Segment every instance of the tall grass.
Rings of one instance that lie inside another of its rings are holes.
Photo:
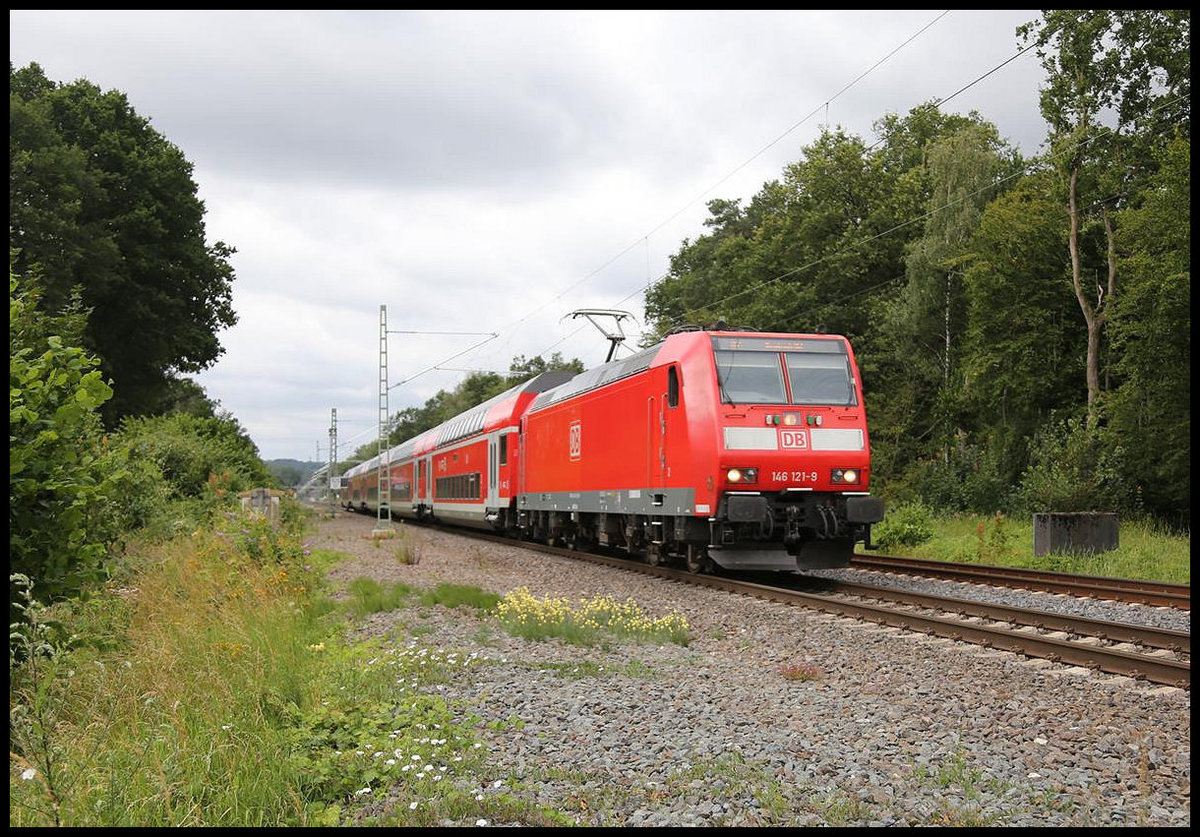
[[[313,610],[305,607],[313,581],[300,566],[277,561],[257,562],[228,541],[212,535],[198,535],[153,548],[145,554],[145,569],[134,576],[137,586],[77,603],[67,617],[83,636],[101,636],[93,622],[124,622],[117,648],[63,647],[42,662],[54,671],[10,670],[10,705],[20,705],[32,688],[51,688],[53,709],[38,739],[30,739],[28,726],[10,725],[10,736],[42,776],[53,776],[53,783],[10,782],[10,825],[46,825],[46,811],[55,807],[62,824],[108,826],[256,826],[305,820],[299,796],[279,791],[299,785],[286,731],[273,722],[281,705],[306,703],[316,666],[305,644],[320,631]]]
[[[359,615],[423,601],[493,607],[497,597],[476,589],[446,585],[420,597],[404,586],[356,580],[350,607],[340,608],[321,593],[318,580],[328,564],[342,556],[303,549],[296,538],[257,519],[235,521],[225,534],[195,534],[164,544],[139,548],[121,585],[48,611],[30,605],[30,629],[9,636],[24,653],[10,654],[10,826],[214,827],[343,825],[367,822],[403,826],[431,826],[450,819],[471,822],[497,817],[534,824],[559,824],[552,810],[492,794],[473,779],[484,753],[475,737],[475,718],[448,705],[435,689],[455,669],[481,663],[476,655],[388,640],[352,641],[350,627]],[[66,641],[51,628],[51,620],[70,626],[77,636]]]
[[[237,522],[226,535],[200,534],[144,549],[124,587],[34,615],[34,631],[53,615],[90,640],[86,643],[42,644],[42,652],[10,663],[10,826],[263,826],[337,824],[347,809],[379,782],[419,789],[443,777],[431,772],[402,772],[398,756],[466,765],[472,742],[469,731],[456,728],[451,712],[442,699],[417,693],[423,683],[440,681],[439,654],[408,656],[363,643],[347,646],[333,604],[316,590],[322,559],[261,521]],[[434,744],[427,730],[444,730]]]
[[[1152,522],[1122,519],[1119,523],[1119,548],[1106,552],[1080,555],[1056,554],[1037,556],[1033,555],[1033,524],[1031,518],[1012,519],[1002,516],[957,515],[931,518],[932,538],[916,546],[893,545],[883,551],[897,556],[965,563],[975,563],[1051,570],[1085,575],[1148,580],[1190,584],[1190,535],[1178,535]]]

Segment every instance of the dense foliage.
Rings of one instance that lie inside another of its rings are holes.
[[[183,153],[136,113],[122,92],[102,90],[85,79],[62,85],[49,80],[36,63],[21,69],[10,68],[10,246],[17,249],[15,271],[25,275],[36,265],[45,285],[44,308],[60,311],[79,287],[84,305],[92,311],[83,335],[83,346],[100,360],[102,372],[114,385],[114,395],[103,410],[110,427],[122,416],[156,412],[174,374],[197,372],[211,365],[223,353],[216,332],[237,322],[231,305],[232,249],[220,241],[210,246],[205,240],[204,208]]]
[[[1011,149],[982,115],[947,115],[931,104],[878,120],[876,143],[829,128],[744,207],[739,200],[711,200],[707,233],[682,243],[665,278],[646,292],[646,315],[659,335],[679,325],[717,321],[768,331],[843,333],[854,345],[867,387],[876,489],[901,502],[921,500],[940,510],[982,512],[1096,509],[1152,514],[1175,525],[1190,526],[1190,12],[1166,10],[1067,10],[1047,12],[1016,34],[1040,55],[1048,77],[1039,102],[1050,129],[1043,156],[1027,160]]]
[[[113,394],[103,380],[96,359],[71,342],[83,326],[83,314],[77,311],[61,317],[49,317],[39,312],[40,287],[31,280],[21,280],[10,272],[10,572],[37,579],[36,595],[55,600],[78,592],[84,585],[100,577],[106,548],[118,535],[105,510],[119,475],[105,464],[98,408]],[[21,618],[14,607],[19,597],[10,577],[10,623]]]
[[[19,277],[10,270],[10,571],[32,581],[34,597],[47,602],[71,596],[106,576],[111,547],[139,528],[166,535],[194,528],[215,506],[235,499],[235,492],[274,482],[252,441],[232,416],[214,409],[208,400],[169,415],[126,419],[118,431],[106,434],[98,412],[114,391],[103,379],[98,360],[78,345],[89,312],[74,304],[61,316],[46,315],[40,306],[42,289],[35,277]],[[10,580],[10,623],[22,619],[16,608],[18,592]]]
[[[73,596],[108,573],[114,546],[138,528],[169,534],[193,526],[217,504],[235,499],[232,492],[273,482],[245,431],[193,382],[178,375],[208,367],[222,352],[215,333],[237,321],[231,306],[231,249],[222,243],[206,244],[202,205],[185,155],[135,112],[122,92],[102,90],[84,79],[61,85],[48,79],[36,63],[10,73],[10,567],[42,602]],[[10,580],[10,618],[23,620],[18,593]]]

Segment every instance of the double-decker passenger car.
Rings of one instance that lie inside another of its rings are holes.
[[[520,449],[519,420],[537,394],[571,379],[571,372],[548,371],[508,390],[346,472],[343,504],[351,510],[377,512],[379,507],[378,488],[380,465],[386,461],[391,480],[387,483],[391,515],[421,519],[434,517],[469,525],[503,529],[511,526],[511,510],[514,506],[516,464]]]

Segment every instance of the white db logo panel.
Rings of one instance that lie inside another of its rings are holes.
[[[569,426],[569,456],[570,460],[579,460],[581,456],[581,421],[574,421]]]
[[[807,431],[802,429],[780,429],[779,434],[779,440],[780,448],[785,449],[801,449],[806,450],[809,448]]]

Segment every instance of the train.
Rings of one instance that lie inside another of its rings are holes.
[[[870,526],[884,519],[883,501],[870,495],[870,448],[862,381],[849,340],[840,335],[769,333],[717,328],[680,329],[649,347],[581,373],[546,371],[354,467],[344,474],[342,504],[349,510],[379,514],[381,494],[389,517],[442,521],[504,533],[512,537],[581,549],[614,548],[651,564],[673,563],[697,574],[722,570],[791,572],[847,566],[858,542],[871,549]]]

